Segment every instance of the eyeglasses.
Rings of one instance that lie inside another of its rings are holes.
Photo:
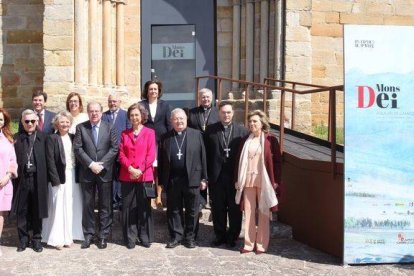
[[[77,100],[70,100],[69,103],[79,103],[79,101]]]
[[[25,124],[30,124],[28,123],[35,124],[36,120],[25,120],[25,122],[24,120]]]

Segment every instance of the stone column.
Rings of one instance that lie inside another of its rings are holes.
[[[97,85],[98,75],[97,69],[98,61],[98,34],[97,21],[97,0],[89,0],[89,84],[95,86]]]
[[[74,71],[75,79],[75,85],[84,85],[88,83],[87,64],[88,60],[87,55],[88,54],[87,47],[87,37],[88,23],[86,10],[86,4],[85,0],[75,0],[75,48],[75,67]]]
[[[260,11],[261,18],[260,41],[260,77],[259,82],[263,82],[264,78],[268,76],[268,44],[269,36],[268,38],[269,30],[269,5],[268,0],[262,0],[261,5],[261,13]]]
[[[249,81],[253,81],[254,73],[254,0],[247,0],[246,3],[246,58],[246,80]]]
[[[119,1],[116,5],[116,18],[117,22],[116,29],[116,82],[117,86],[121,86],[121,87],[125,86],[125,39],[124,16],[124,12],[125,4],[123,1]]]
[[[103,40],[103,83],[105,86],[109,86],[112,84],[111,79],[111,6],[112,4],[110,0],[103,0]]]
[[[232,79],[240,79],[240,51],[241,37],[240,33],[241,25],[241,17],[240,13],[241,9],[241,5],[240,0],[233,0],[233,32],[232,55]],[[238,88],[238,83],[233,83],[232,86],[234,88]]]

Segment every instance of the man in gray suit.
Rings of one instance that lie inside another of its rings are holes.
[[[76,129],[76,133],[74,141],[74,150],[76,157],[81,163],[80,175],[79,176],[81,184],[83,196],[83,215],[82,222],[84,235],[85,239],[81,246],[82,249],[88,248],[95,233],[95,219],[94,215],[95,195],[95,191],[97,188],[99,201],[99,226],[97,248],[102,249],[107,248],[107,240],[110,233],[112,222],[112,190],[113,166],[118,150],[118,143],[116,130],[108,123],[101,120],[102,116],[102,106],[96,102],[90,102],[87,106],[89,121],[79,124]]]

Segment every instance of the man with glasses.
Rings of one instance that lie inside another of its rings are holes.
[[[83,249],[89,248],[95,233],[95,216],[94,212],[95,206],[95,191],[98,190],[99,212],[99,218],[98,237],[97,248],[102,249],[107,248],[107,240],[111,231],[112,219],[112,191],[113,169],[114,162],[118,152],[118,145],[117,134],[114,128],[108,123],[101,120],[102,116],[102,106],[96,102],[90,102],[87,106],[87,111],[89,120],[83,123],[77,125],[74,143],[74,150],[76,157],[80,162],[81,166],[79,178],[81,184],[84,202],[83,211],[82,223],[85,239],[80,247]]]
[[[45,108],[46,106],[45,107],[47,100],[47,93],[41,90],[37,90],[33,92],[32,97],[32,105],[33,111],[37,114],[38,118],[37,126],[37,130],[41,131],[48,134],[53,133],[54,129],[53,126],[52,121],[56,114],[56,113],[50,111]],[[19,132],[23,131],[23,126],[20,122],[19,127]]]
[[[18,253],[24,251],[31,241],[32,247],[35,252],[40,252],[43,250],[41,242],[42,223],[42,219],[48,217],[48,189],[47,182],[46,151],[46,134],[37,130],[38,122],[38,115],[32,110],[28,109],[22,112],[22,122],[23,130],[15,136],[15,149],[18,166],[18,178],[14,181],[15,185],[16,193],[13,199],[13,210],[16,214],[17,218],[17,226],[20,244],[17,249]],[[33,235],[30,241],[29,229],[33,230]]]
[[[111,124],[115,128],[117,135],[118,141],[120,141],[122,131],[131,128],[131,124],[128,119],[126,111],[120,107],[121,100],[117,94],[114,93],[109,95],[108,100],[108,108],[110,109],[103,113],[102,120]],[[117,157],[114,166],[113,192],[113,200],[112,198],[113,210],[122,208],[121,202],[122,204],[121,197],[122,199],[120,183],[118,179],[120,165]]]

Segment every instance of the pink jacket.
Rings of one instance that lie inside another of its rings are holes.
[[[136,139],[134,139],[133,129],[128,129],[122,132],[119,153],[119,159],[121,167],[120,170],[119,180],[125,182],[149,182],[154,180],[153,165],[156,155],[155,134],[154,130],[143,126],[143,128]],[[143,173],[139,179],[131,179],[128,169],[131,165],[135,168],[140,169]]]

